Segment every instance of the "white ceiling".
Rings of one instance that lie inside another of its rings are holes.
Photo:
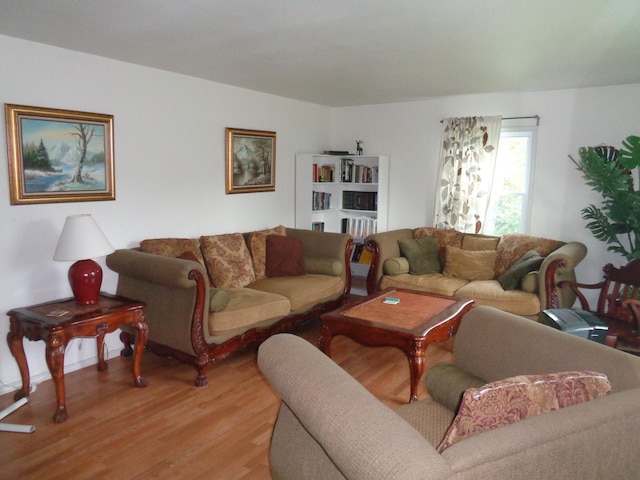
[[[0,0],[0,34],[16,37],[255,90],[329,106],[343,106],[406,101],[455,94],[547,90],[633,83],[640,83],[640,0]]]

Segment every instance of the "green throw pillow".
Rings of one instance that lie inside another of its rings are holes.
[[[438,246],[437,241],[434,237],[423,237],[423,238],[399,240],[399,247],[403,256],[407,258],[409,265],[409,274],[418,275],[436,273],[441,273],[442,267],[439,258]]]
[[[467,389],[480,387],[488,382],[476,376],[461,369],[453,364],[442,362],[435,365],[429,372],[426,379],[426,388],[429,395],[433,400],[443,405],[452,411],[457,413],[460,404],[464,393]]]
[[[228,304],[230,300],[230,296],[228,292],[220,289],[214,288],[210,288],[210,312],[219,312],[224,311]]]
[[[527,273],[538,270],[545,258],[539,255],[537,251],[531,250],[526,253],[502,274],[498,279],[504,290],[511,290],[516,289],[522,279]]]

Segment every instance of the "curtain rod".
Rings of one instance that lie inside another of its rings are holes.
[[[536,121],[536,126],[539,126],[540,120],[540,116],[536,114],[537,115],[525,116],[507,117],[503,117],[502,120],[508,120],[527,119],[535,119]],[[440,120],[440,123],[443,123],[444,120]]]

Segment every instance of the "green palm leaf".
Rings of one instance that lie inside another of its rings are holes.
[[[619,149],[617,156],[607,154],[615,151],[612,147],[604,148],[584,147],[579,149],[580,162],[573,160],[588,186],[602,195],[602,206],[591,205],[581,210],[582,218],[587,221],[587,227],[595,238],[608,244],[607,250],[623,255],[629,260],[640,257],[640,191],[635,190],[632,169],[640,168],[640,136],[629,136],[622,142],[623,148]]]
[[[623,147],[619,151],[619,163],[627,169],[637,168],[640,164],[640,137],[636,136],[628,136],[622,143]]]

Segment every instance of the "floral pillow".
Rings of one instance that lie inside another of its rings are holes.
[[[225,289],[243,287],[255,281],[255,274],[251,257],[243,236],[241,233],[210,236],[200,236],[200,243],[211,282],[215,287]]]
[[[607,395],[611,392],[611,386],[606,375],[589,371],[573,371],[542,375],[529,375],[517,376],[487,384],[477,388],[471,388],[465,391],[458,413],[437,450],[441,453],[447,448],[464,439],[480,433],[517,422],[524,419]]]
[[[178,258],[182,256],[186,253],[190,253],[194,255],[199,263],[201,263],[204,267],[205,263],[200,249],[200,245],[197,239],[185,238],[161,238],[159,239],[151,239],[143,240],[140,244],[141,250],[145,253],[147,253]]]

